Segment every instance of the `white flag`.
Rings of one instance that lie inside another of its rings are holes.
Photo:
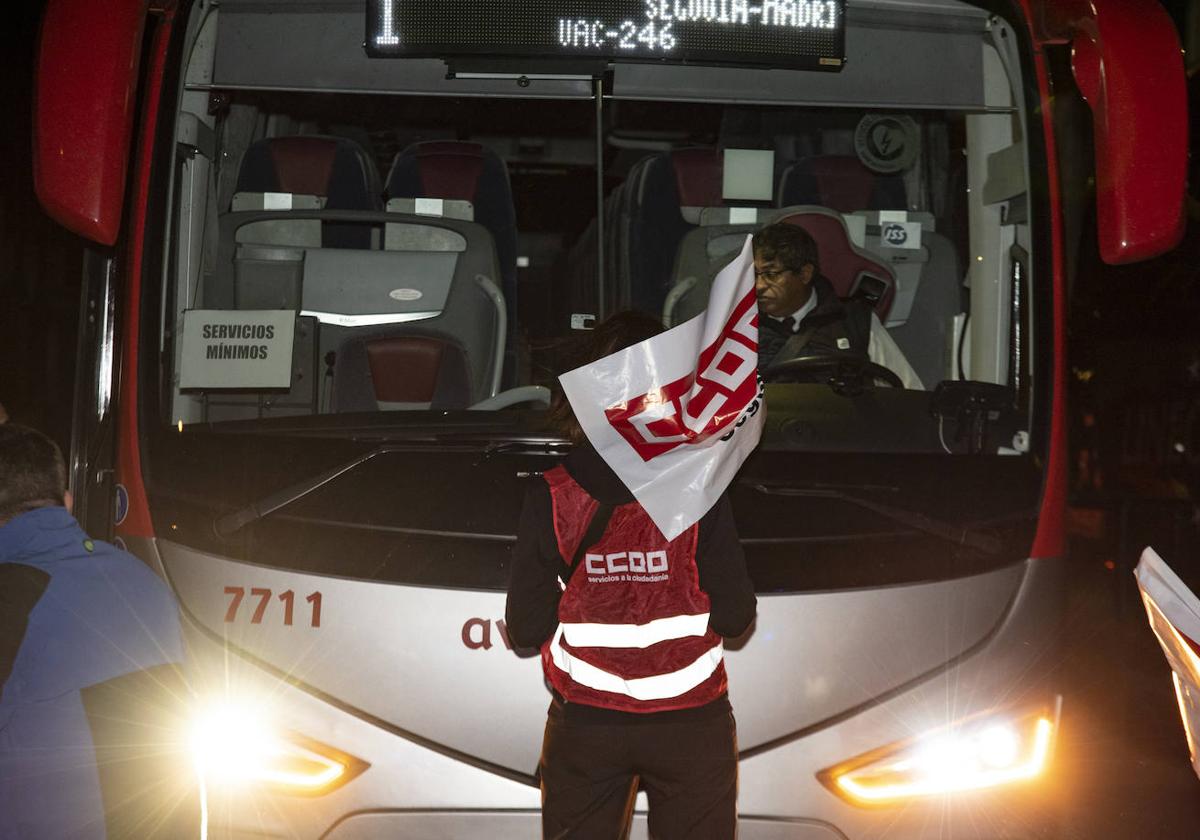
[[[1200,601],[1152,548],[1147,547],[1143,552],[1135,573],[1150,624],[1171,667],[1194,770],[1200,776],[1200,754],[1196,751],[1200,737]]]
[[[748,235],[740,256],[718,273],[713,283],[706,311],[671,330],[559,377],[581,427],[597,451],[622,480],[668,539],[673,539],[697,521],[712,507],[761,437],[765,405],[758,375],[758,311],[755,291],[751,239]]]

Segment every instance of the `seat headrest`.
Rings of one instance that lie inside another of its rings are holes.
[[[488,229],[494,240],[498,257],[503,291],[511,319],[515,319],[517,242],[516,214],[507,167],[503,159],[489,147],[474,142],[433,140],[412,144],[396,155],[387,179],[386,192],[389,198],[434,198],[470,202],[474,209],[474,220]]]
[[[897,174],[881,175],[871,171],[857,157],[850,155],[824,155],[800,159],[787,168],[781,176],[778,194],[778,206],[813,205],[828,207],[843,213],[866,209],[905,209],[907,205],[903,178]]]
[[[470,403],[470,382],[466,358],[462,348],[445,337],[397,332],[349,339],[340,347],[336,357],[334,381],[334,411],[367,411],[409,408],[462,409]]]
[[[667,153],[682,216],[691,225],[701,224],[704,211],[716,208],[763,206],[771,201],[771,178],[769,173],[763,183],[765,194],[758,198],[743,197],[727,198],[726,185],[727,166],[732,166],[734,174],[744,171],[737,162],[731,162],[727,156],[735,150],[719,148],[697,147],[673,150]],[[736,150],[742,153],[751,150]]]
[[[366,347],[376,399],[386,403],[407,403],[422,402],[437,403],[439,407],[466,407],[469,395],[469,382],[466,371],[466,361],[461,349],[448,341],[434,337],[415,335],[400,335],[375,339],[366,343]]]
[[[373,161],[361,146],[349,139],[323,136],[289,136],[263,139],[255,142],[246,151],[239,170],[236,191],[253,193],[278,192],[326,197],[326,209],[378,210],[381,206],[379,177]]]
[[[882,281],[886,288],[879,296],[874,308],[881,321],[885,322],[895,294],[895,276],[889,267],[853,244],[841,215],[825,208],[813,208],[780,217],[777,222],[795,225],[807,231],[816,243],[821,274],[828,279],[839,297],[848,298],[857,292],[865,274]]]
[[[427,141],[414,144],[397,154],[388,177],[387,192],[390,197],[412,197],[419,192],[420,196],[477,202],[486,167],[499,172],[507,179],[506,169],[496,153],[479,143],[461,141]],[[417,176],[420,185],[413,183],[412,174]]]
[[[711,148],[687,148],[675,150],[669,153],[680,201],[681,207],[717,207],[723,204],[722,190],[723,184],[723,159],[719,150]]]

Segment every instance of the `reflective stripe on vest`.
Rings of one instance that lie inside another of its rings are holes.
[[[549,648],[554,664],[578,684],[597,690],[621,694],[643,701],[657,700],[676,697],[689,691],[708,679],[722,662],[723,644],[720,640],[689,665],[672,672],[647,677],[627,679],[599,668],[573,656],[561,646],[563,628],[561,624],[550,643]]]
[[[726,688],[722,640],[709,626],[710,598],[700,587],[696,558],[699,528],[697,523],[673,540],[667,540],[636,501],[615,506],[603,534],[583,548],[587,551],[565,587],[558,607],[559,629],[541,645],[541,659],[547,681],[566,701],[626,712],[647,713],[702,706],[722,695]],[[551,495],[554,532],[560,558],[576,557],[597,503],[560,464],[544,474]]]
[[[645,648],[666,640],[705,635],[708,628],[709,612],[695,615],[679,615],[657,619],[644,624],[564,623],[562,626],[566,642],[573,647],[636,648]]]

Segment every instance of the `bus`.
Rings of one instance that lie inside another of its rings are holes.
[[[918,376],[906,389],[890,369],[846,353],[813,354],[766,372],[764,436],[729,489],[759,607],[756,622],[725,656],[738,727],[740,837],[818,840],[883,836],[1045,837],[1060,793],[1052,760],[1065,697],[1053,647],[1065,587],[1063,514],[1066,489],[1065,312],[1082,246],[1113,263],[1139,262],[1174,246],[1181,233],[1187,135],[1184,71],[1174,26],[1151,0],[578,0],[574,3],[374,0],[48,0],[40,36],[34,127],[35,188],[48,214],[87,240],[70,481],[84,525],[132,550],[167,579],[181,604],[196,711],[192,739],[208,837],[534,837],[540,832],[538,762],[548,696],[535,652],[512,648],[503,621],[508,569],[524,490],[570,449],[547,421],[557,376],[571,365],[571,338],[610,313],[635,307],[674,326],[703,311],[710,281],[758,228],[775,221],[804,226],[818,244],[820,270],[840,296],[865,302]],[[637,796],[629,836],[647,837],[645,797]]]

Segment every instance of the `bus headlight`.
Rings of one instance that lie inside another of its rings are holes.
[[[1041,774],[1047,766],[1056,727],[1057,712],[1014,715],[994,714],[930,732],[913,739],[879,749],[819,774],[821,781],[844,798],[861,805],[884,805],[914,798],[984,789],[1033,779]]]
[[[190,743],[194,765],[205,785],[242,787],[264,785],[282,792],[312,795],[324,794],[343,784],[367,767],[364,763],[317,742],[272,726],[264,710],[253,704],[225,700],[206,708],[193,722]]]

